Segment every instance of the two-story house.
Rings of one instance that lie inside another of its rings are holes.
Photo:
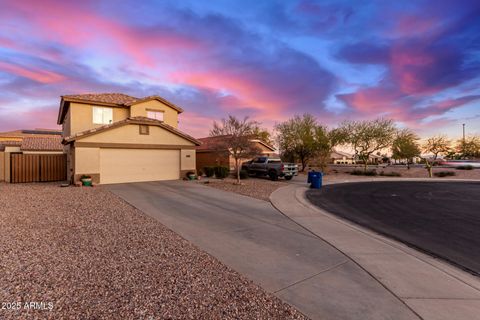
[[[64,95],[61,99],[57,123],[63,126],[63,142],[67,156],[67,178],[74,183],[84,175],[91,176],[94,182],[103,184],[163,180],[172,180],[182,178],[188,171],[195,171],[195,146],[201,145],[198,140],[178,130],[178,115],[184,111],[174,104],[158,96],[150,96],[141,99],[118,93],[96,94]]]

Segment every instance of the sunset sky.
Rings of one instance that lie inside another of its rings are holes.
[[[334,126],[345,119],[371,119],[381,116],[394,118],[400,126],[411,127],[423,136],[444,133],[456,138],[461,135],[462,123],[466,123],[467,133],[480,133],[480,1],[380,1],[263,1],[257,0],[219,1],[107,1],[0,0],[0,131],[36,128],[55,128],[60,95],[96,92],[120,92],[139,97],[157,94],[186,109],[180,120],[180,128],[197,137],[207,135],[213,120],[232,114],[239,116],[247,115],[269,128],[295,114],[312,113],[323,123]]]

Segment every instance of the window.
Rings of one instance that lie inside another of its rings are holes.
[[[165,120],[164,119],[164,112],[162,111],[147,111],[147,117],[153,119],[161,121]]]
[[[149,126],[147,125],[139,125],[139,134],[142,135],[149,135]]]
[[[113,110],[112,108],[98,107],[93,107],[93,123],[96,124],[109,124],[113,122]]]
[[[260,157],[256,159],[255,158],[254,163],[265,163],[267,159],[266,157]]]

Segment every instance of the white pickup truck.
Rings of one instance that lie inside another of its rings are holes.
[[[259,156],[247,162],[242,163],[242,170],[246,170],[249,175],[264,176],[269,176],[272,181],[276,181],[279,177],[283,177],[287,180],[291,180],[293,176],[298,175],[298,165],[291,163],[283,163],[280,158],[272,158],[265,156]]]

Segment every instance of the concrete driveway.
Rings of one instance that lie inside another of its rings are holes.
[[[207,187],[193,182],[173,181],[169,182],[153,182],[111,185],[107,188],[131,204],[159,221],[199,247],[285,301],[313,319],[418,319],[417,315],[398,298],[349,258],[327,243],[283,215],[267,202]]]

